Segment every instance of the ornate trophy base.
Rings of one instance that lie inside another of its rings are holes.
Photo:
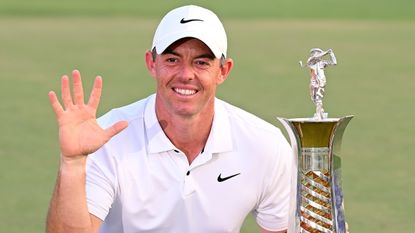
[[[342,137],[345,129],[347,125],[353,116],[348,116],[340,118],[330,118],[319,120],[304,118],[290,119],[278,118],[288,132],[296,159],[294,163],[296,174],[293,174],[295,184],[292,191],[293,195],[290,210],[290,220],[289,233],[317,233],[321,232],[326,233],[346,233],[343,203],[343,195],[341,187],[341,178],[340,170],[341,166],[340,149]]]

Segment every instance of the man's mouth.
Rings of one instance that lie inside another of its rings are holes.
[[[195,90],[189,89],[173,88],[173,91],[181,95],[189,96],[191,95],[193,95],[198,92]]]

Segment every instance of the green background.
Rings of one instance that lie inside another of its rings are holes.
[[[331,117],[355,115],[345,132],[342,149],[343,164],[342,171],[347,221],[351,232],[412,232],[415,225],[415,183],[413,174],[415,161],[413,150],[415,124],[414,95],[415,13],[415,1],[405,0],[385,1],[330,0],[206,1],[133,1],[102,1],[0,0],[0,200],[0,233],[43,232],[48,205],[57,173],[58,159],[57,127],[48,100],[47,91],[59,90],[60,76],[71,72],[75,68],[81,71],[86,88],[90,88],[96,74],[104,77],[104,91],[99,111],[100,115],[113,108],[133,102],[154,92],[154,82],[144,67],[144,51],[150,47],[154,31],[161,17],[169,10],[177,6],[192,3],[207,7],[218,13],[224,23],[229,39],[228,55],[235,60],[235,66],[229,78],[219,89],[218,96],[259,116],[279,127],[276,117],[310,117],[314,110],[308,94],[309,72],[299,67],[298,61],[307,59],[309,49],[313,47],[332,48],[338,59],[338,66],[326,69],[328,83],[324,105]],[[241,232],[255,232],[255,223],[249,217]]]

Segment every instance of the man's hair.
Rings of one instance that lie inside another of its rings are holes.
[[[151,52],[152,52],[152,56],[153,62],[155,62],[157,55],[156,48],[154,47]]]

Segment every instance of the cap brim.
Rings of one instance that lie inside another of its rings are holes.
[[[169,35],[158,41],[157,42],[156,50],[157,54],[161,54],[162,53],[171,45],[175,42],[181,39],[186,38],[195,38],[203,42],[212,52],[216,58],[220,58],[224,55],[226,58],[226,54],[223,54],[218,46],[216,46],[217,42],[205,33],[207,32],[197,32],[193,30],[191,31],[183,31],[172,34]]]

